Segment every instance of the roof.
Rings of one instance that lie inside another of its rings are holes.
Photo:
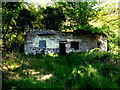
[[[104,33],[93,33],[86,31],[82,29],[78,29],[73,32],[67,32],[57,31],[49,30],[45,30],[33,29],[34,30],[30,30],[26,32],[27,36],[28,34],[32,35],[31,34],[33,35],[36,34],[41,36],[42,35],[55,35],[61,32],[62,33],[67,33],[65,34],[70,33],[76,35],[101,35],[106,37],[108,36]]]
[[[57,32],[55,31],[49,31],[45,30],[40,32],[41,35],[46,34],[57,34]]]
[[[78,29],[74,31],[74,34],[77,35],[101,35],[107,37],[107,36],[104,32],[100,33],[97,32],[93,33],[82,29]]]
[[[53,35],[59,33],[59,31],[46,30],[42,30],[32,29],[34,30],[30,30],[26,31],[26,34],[32,34],[45,35]]]

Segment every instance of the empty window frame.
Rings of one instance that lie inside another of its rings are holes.
[[[40,49],[45,49],[46,47],[46,41],[45,40],[41,40],[40,39],[39,44]]]
[[[79,42],[71,42],[71,48],[74,48],[74,50],[79,50]]]

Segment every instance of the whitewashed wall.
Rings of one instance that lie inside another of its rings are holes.
[[[31,53],[29,54],[33,54],[36,55],[36,53],[40,53],[39,46],[39,41],[41,40],[45,40],[46,42],[46,52],[48,53],[52,53],[56,51],[56,49],[58,54],[59,51],[59,41],[67,41],[66,44],[66,51],[67,53],[72,52],[77,52],[88,51],[92,49],[97,48],[97,42],[100,41],[102,43],[100,47],[102,49],[100,50],[107,51],[107,38],[105,37],[100,36],[99,40],[97,37],[90,36],[89,34],[89,36],[87,35],[73,36],[73,34],[67,33],[59,33],[61,34],[54,35],[38,36],[37,34],[29,35],[30,37],[30,39],[27,35],[26,38],[25,46],[24,50],[25,48],[25,53],[27,54]],[[79,42],[79,50],[73,50],[71,47],[71,41],[75,41]]]

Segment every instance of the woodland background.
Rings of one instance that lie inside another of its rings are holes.
[[[45,8],[39,4],[37,8],[35,4],[26,2],[2,2],[2,38],[0,41],[2,52],[2,74],[3,90],[9,89],[30,88],[65,88],[69,89],[76,88],[86,88],[84,89],[91,88],[120,88],[120,56],[118,47],[120,44],[118,41],[120,40],[118,33],[119,27],[118,21],[119,15],[119,10],[117,2],[106,3],[104,2],[57,2],[53,4],[48,4]],[[77,29],[84,30],[90,34],[97,33],[105,33],[108,38],[108,51],[102,51],[96,52],[96,49],[91,50],[88,52],[74,53],[70,53],[65,56],[62,56],[58,54],[49,55],[45,55],[41,54],[35,56],[31,55],[24,55],[24,36],[27,29],[42,29],[49,30],[64,31],[68,32],[69,31],[73,31]]]

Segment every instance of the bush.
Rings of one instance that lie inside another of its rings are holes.
[[[94,68],[90,65],[86,66],[81,66],[78,68],[74,68],[71,73],[69,77],[68,76],[67,85],[70,86],[72,88],[119,88],[118,84],[115,82],[113,83],[109,77],[105,77],[101,75],[100,74],[97,70],[97,69]]]

